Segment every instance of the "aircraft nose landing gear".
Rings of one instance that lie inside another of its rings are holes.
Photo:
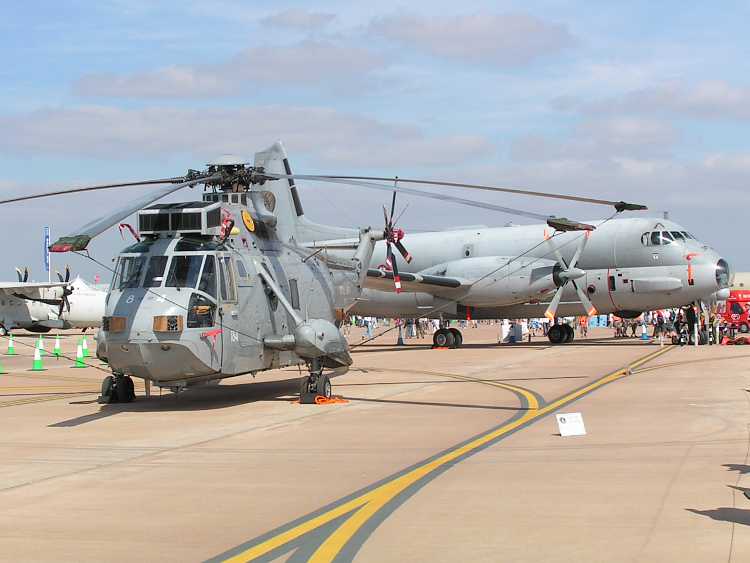
[[[105,377],[102,383],[101,394],[98,398],[98,403],[103,404],[108,404],[120,402],[131,402],[135,400],[134,384],[132,378],[123,374],[116,374]]]
[[[332,387],[329,377],[322,372],[322,365],[318,359],[311,361],[309,375],[302,378],[300,382],[300,404],[316,404],[316,397],[320,396],[329,399],[332,397]]]

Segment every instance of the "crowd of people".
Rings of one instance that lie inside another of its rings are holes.
[[[697,333],[699,343],[712,342],[720,342],[725,335],[734,336],[730,327],[726,326],[721,315],[711,313],[707,316],[693,307],[685,307],[646,312],[636,318],[624,318],[611,314],[598,316],[594,318],[585,316],[560,318],[558,322],[568,323],[576,329],[581,337],[587,337],[590,325],[614,329],[614,338],[653,338],[683,344],[693,343]],[[350,316],[342,327],[344,334],[349,335],[352,327],[365,328],[360,338],[363,340],[375,337],[377,329],[401,328],[401,336],[405,339],[419,339],[430,338],[435,331],[442,327],[453,326],[459,329],[475,328],[482,324],[503,324],[509,321],[498,320],[462,320],[442,321],[438,319],[391,319],[366,316]],[[546,336],[551,325],[549,319],[544,318],[516,319],[510,321],[511,325],[522,325],[524,337]]]

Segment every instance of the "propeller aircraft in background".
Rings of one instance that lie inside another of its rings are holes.
[[[70,281],[70,271],[67,267],[64,276],[57,272],[58,282],[29,282],[29,270],[16,268],[19,282],[0,282],[0,335],[4,336],[14,329],[23,329],[37,333],[46,333],[54,329],[87,328],[100,326],[104,310],[106,291],[92,287],[79,277]]]

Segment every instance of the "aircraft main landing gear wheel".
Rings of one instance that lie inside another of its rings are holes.
[[[450,333],[453,335],[454,339],[454,343],[452,347],[453,348],[459,348],[461,347],[463,342],[463,338],[462,334],[459,329],[453,328],[449,328]]]
[[[562,325],[554,325],[549,328],[547,336],[551,344],[562,344],[565,340],[565,331]]]
[[[562,325],[565,333],[565,339],[562,343],[570,343],[574,340],[575,336],[575,332],[572,326],[571,326],[567,324]]]
[[[117,375],[118,376],[111,375],[104,378],[101,389],[101,394],[98,399],[99,404],[108,404],[120,402],[132,402],[135,398],[134,384],[131,376]]]
[[[445,328],[441,328],[433,334],[433,348],[451,348],[455,347],[455,336],[450,330]]]

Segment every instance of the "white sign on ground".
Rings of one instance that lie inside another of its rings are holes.
[[[586,431],[581,413],[575,412],[577,413],[561,413],[556,415],[559,430],[561,437],[586,435]]]

